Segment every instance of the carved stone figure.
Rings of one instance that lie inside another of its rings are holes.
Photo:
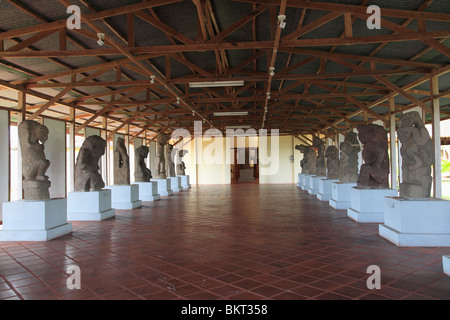
[[[339,177],[339,156],[338,149],[334,146],[328,146],[326,150],[326,157],[327,175],[327,179],[338,179]]]
[[[344,141],[340,143],[340,149],[339,172],[339,181],[343,183],[354,183],[358,181],[359,171],[358,154],[361,150],[357,135],[355,132],[349,131],[345,136]]]
[[[359,139],[363,145],[362,157],[364,162],[361,166],[360,172],[357,184],[359,189],[367,189],[371,188],[376,189],[384,189],[389,188],[389,166],[388,145],[387,132],[383,127],[375,124],[365,124],[357,126],[358,134]]]
[[[315,150],[311,147],[306,145],[297,145],[296,144],[295,149],[300,151],[303,155],[303,159],[301,160],[300,164],[302,171],[302,173],[310,175],[315,175],[316,173],[316,160],[317,162]]]
[[[400,185],[400,196],[407,198],[430,198],[432,182],[431,171],[431,166],[434,162],[434,155],[433,144],[429,134],[418,112],[414,111],[405,114],[400,118],[399,125],[397,132],[399,140],[402,144],[400,151],[402,156],[402,182]]]
[[[99,191],[104,188],[105,184],[99,171],[99,161],[101,157],[105,152],[106,146],[106,141],[98,135],[92,135],[85,140],[78,154],[75,169],[75,191]]]
[[[176,174],[179,175],[185,175],[185,171],[186,167],[185,164],[182,159],[188,152],[189,151],[185,150],[181,149],[183,150],[179,150],[177,154],[178,155],[176,169]]]
[[[168,177],[176,177],[174,160],[173,147],[173,145],[171,144],[167,144],[166,147],[166,155],[165,157],[167,162],[166,163],[166,172]]]
[[[150,169],[148,169],[145,163],[145,159],[148,157],[149,151],[149,147],[144,145],[143,145],[135,149],[135,172],[134,174],[136,183],[137,182],[149,182],[152,177]]]
[[[156,167],[156,174],[155,178],[158,179],[166,179],[165,156],[164,147],[167,143],[169,140],[169,136],[161,132],[158,132],[157,136],[156,155],[156,162],[157,160]]]
[[[127,148],[125,142],[123,138],[119,137],[116,142],[116,147],[114,153],[114,166],[113,170],[114,174],[114,185],[130,185],[130,170],[129,157],[127,152]]]
[[[318,149],[317,150],[316,171],[316,176],[321,176],[325,177],[326,175],[325,153],[325,145],[324,141],[316,137],[313,137],[313,147]]]
[[[46,158],[44,150],[45,149],[44,144],[47,141],[49,132],[47,127],[31,120],[24,120],[19,124],[18,131],[21,152],[22,160],[23,188],[24,192],[24,200],[45,200],[50,199],[49,190],[51,183],[45,174],[51,162]]]

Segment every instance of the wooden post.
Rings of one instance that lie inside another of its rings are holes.
[[[17,164],[17,193],[18,199],[22,199],[24,198],[23,189],[23,185],[22,164],[22,160],[20,148],[20,144],[19,144],[17,156],[18,163]],[[18,116],[17,123],[17,127],[22,121],[26,120],[26,95],[25,91],[18,91],[18,109],[20,110],[20,114]]]
[[[388,101],[390,114],[389,117],[390,151],[391,176],[391,188],[396,190],[398,181],[397,172],[397,159],[396,136],[396,126],[395,113],[394,115],[395,109],[395,102],[394,97],[389,97]]]
[[[432,110],[432,137],[434,149],[435,160],[433,166],[433,196],[436,198],[442,198],[442,184],[441,169],[440,130],[440,105],[439,98],[435,98],[439,93],[438,80],[438,76],[432,76],[430,79],[431,106]]]
[[[101,160],[102,177],[105,183],[105,185],[109,185],[109,160],[110,156],[109,149],[109,144],[107,140],[108,133],[107,130],[107,117],[103,117],[102,124],[103,128],[101,132],[101,137],[107,141],[105,153]]]
[[[67,176],[68,182],[67,191],[69,192],[74,191],[75,179],[75,143],[75,107],[74,107],[70,109],[70,120],[68,124],[69,128],[69,155],[67,160],[68,162]]]

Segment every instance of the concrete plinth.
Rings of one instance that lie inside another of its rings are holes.
[[[310,180],[309,176],[310,177],[313,175],[309,175],[305,174],[303,177],[303,183],[301,187],[302,190],[304,191],[308,191],[309,187]]]
[[[106,186],[105,188],[111,190],[111,204],[112,208],[117,209],[132,209],[137,208],[142,206],[142,202],[139,198],[139,187],[136,183],[131,185],[116,185]]]
[[[169,177],[167,178],[171,180],[171,188],[173,192],[181,192],[183,191],[183,187],[181,185],[181,178],[177,176],[175,177]]]
[[[303,184],[303,181],[305,174],[302,173],[298,173],[298,176],[297,187],[301,188]]]
[[[450,276],[450,255],[446,256],[443,256],[442,261],[443,259],[443,269],[444,273]]]
[[[160,196],[158,193],[158,183],[155,181],[151,181],[147,182],[135,182],[133,183],[139,186],[139,200],[144,201],[155,201],[160,200]]]
[[[356,187],[351,188],[351,206],[347,210],[347,215],[349,217],[357,222],[363,222],[384,223],[384,197],[398,197],[398,190],[394,189],[360,189]]]
[[[334,208],[337,209],[347,209],[350,207],[351,203],[351,188],[356,186],[356,183],[347,183],[335,182],[333,183],[332,184],[332,193],[331,198],[329,201],[329,205]]]
[[[151,181],[156,181],[158,184],[157,188],[159,196],[172,196],[173,194],[173,192],[171,188],[171,180],[167,178],[165,179],[151,179]]]
[[[179,175],[178,177],[182,178],[181,179],[181,185],[183,189],[189,189],[191,188],[190,181],[190,176],[188,175]]]
[[[69,193],[67,200],[67,217],[68,221],[101,221],[115,216],[115,211],[112,207],[111,194],[111,190],[108,189],[104,189],[99,191],[79,192],[79,191]]]
[[[327,177],[319,176],[311,176],[309,177],[310,181],[309,184],[308,193],[312,195],[317,195],[319,191],[319,182],[321,179],[325,179]]]
[[[384,224],[379,225],[379,235],[390,241],[398,246],[422,246],[426,247],[433,246],[450,246],[450,201],[434,198],[421,200],[389,197],[384,198]]]
[[[317,194],[317,198],[322,201],[328,201],[331,199],[332,193],[332,183],[337,182],[339,181],[336,179],[326,179],[324,178],[319,180],[319,190]]]
[[[0,228],[0,241],[45,241],[57,238],[72,232],[72,224],[67,222],[67,199],[61,199],[39,200],[28,201],[30,200],[22,200],[3,203],[3,224]]]

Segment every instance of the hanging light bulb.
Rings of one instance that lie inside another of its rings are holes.
[[[155,82],[155,77],[156,79],[155,75],[151,75],[151,81],[150,81],[153,85]]]
[[[97,43],[101,46],[105,45],[104,44],[104,40],[105,34],[103,33],[97,33],[98,39]]]
[[[279,15],[278,18],[279,27],[282,29],[284,29],[286,25],[285,18],[286,20],[286,16],[284,15]]]

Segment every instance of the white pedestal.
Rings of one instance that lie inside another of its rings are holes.
[[[305,174],[303,177],[303,183],[301,187],[302,190],[307,191],[308,191],[309,187],[310,179],[311,175],[309,175]]]
[[[389,197],[386,197],[384,201],[384,224],[379,225],[379,235],[399,246],[421,246],[425,247],[432,246],[450,246],[450,201],[434,198],[421,200]]]
[[[398,189],[360,189],[354,186],[351,190],[351,206],[347,210],[347,215],[349,217],[357,222],[363,222],[384,223],[384,197],[398,197]]]
[[[311,176],[309,177],[310,181],[309,184],[308,193],[312,195],[317,195],[319,191],[319,181],[322,179],[326,179],[326,177],[320,176]]]
[[[80,192],[78,191],[69,193],[67,200],[67,219],[70,221],[101,221],[115,216],[115,211],[111,205],[111,190],[107,189],[104,189],[99,191]]]
[[[167,178],[165,179],[151,179],[151,181],[156,181],[158,184],[157,189],[158,187],[158,194],[160,194],[160,196],[172,196],[173,194],[173,192],[171,188],[171,180]]]
[[[450,276],[450,255],[448,256],[443,256],[442,261],[443,259],[443,269],[444,273]]]
[[[113,208],[118,209],[132,209],[137,208],[142,206],[142,202],[139,198],[139,187],[136,183],[131,185],[116,185],[106,186],[105,188],[111,190],[111,204]]]
[[[356,186],[356,183],[347,183],[335,182],[333,183],[332,184],[332,193],[331,198],[329,201],[329,205],[334,208],[337,209],[347,209],[350,207],[351,203],[351,192],[350,192],[352,187]]]
[[[339,181],[336,179],[320,179],[319,182],[319,190],[317,194],[317,198],[322,201],[328,201],[331,199],[332,193],[332,183],[337,182]]]
[[[179,175],[178,177],[182,178],[181,179],[181,185],[183,189],[190,189],[191,187],[190,183],[190,179],[189,175]]]
[[[300,173],[298,173],[298,176],[297,187],[300,187],[300,189],[303,183],[304,174]]]
[[[139,200],[144,201],[155,201],[160,200],[160,196],[158,193],[158,183],[155,181],[150,181],[148,182],[136,182],[132,183],[135,184],[139,186]]]
[[[177,176],[178,177],[169,177],[167,178],[171,180],[171,188],[173,192],[182,192],[183,190],[182,186],[181,185],[181,178]]]
[[[46,241],[68,234],[72,232],[72,224],[67,222],[67,199],[61,199],[40,200],[32,201],[22,200],[3,203],[3,224],[0,228],[0,241]]]

